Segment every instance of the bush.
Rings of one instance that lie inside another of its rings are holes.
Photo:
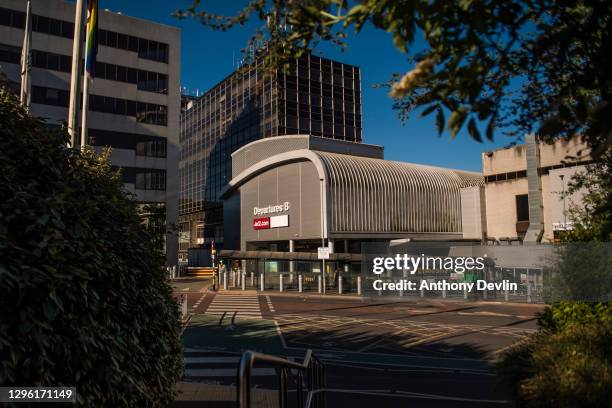
[[[556,333],[561,331],[573,325],[602,324],[612,324],[612,303],[597,303],[575,302],[564,301],[556,303],[549,307],[547,307],[539,317],[538,322],[540,327],[544,330]]]
[[[612,308],[610,304],[596,304],[564,302],[549,307],[539,318],[541,329],[539,333],[509,350],[503,357],[498,366],[501,375],[510,386],[518,406],[525,407],[612,407]]]
[[[170,288],[165,281],[163,267],[150,237],[142,226],[133,203],[127,198],[119,175],[112,171],[108,159],[109,151],[99,157],[90,152],[79,153],[66,147],[67,136],[63,130],[50,130],[40,120],[30,118],[12,95],[0,89],[0,310],[0,384],[24,386],[75,386],[81,406],[167,406],[174,396],[174,385],[180,375],[182,362],[179,313]]]

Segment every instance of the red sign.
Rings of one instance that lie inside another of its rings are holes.
[[[268,217],[264,217],[262,218],[257,218],[253,219],[253,228],[256,230],[266,229],[270,229],[270,218]]]

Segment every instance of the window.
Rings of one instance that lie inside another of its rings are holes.
[[[157,137],[155,139],[145,140],[138,140],[136,144],[136,155],[140,156],[157,157],[166,157],[167,151],[167,141],[165,138]],[[146,139],[146,136],[139,136],[139,138]]]
[[[32,89],[32,102],[42,104],[56,106],[68,107],[69,95],[68,91],[58,89],[33,86]]]
[[[166,171],[161,169],[138,169],[137,167],[135,177],[135,188],[143,190],[166,190]]]
[[[127,50],[128,48],[128,36],[124,34],[119,33],[117,37],[117,45],[119,49],[122,49]]]
[[[127,79],[127,68],[122,66],[117,66],[116,69],[116,80],[119,81],[124,82],[128,82]]]
[[[16,64],[20,64],[20,48],[6,45],[0,44],[0,61],[5,62]]]
[[[19,11],[11,10],[3,8],[0,8],[0,25],[8,26],[18,28],[24,28],[25,22],[25,13]]]
[[[528,197],[527,193],[522,195],[516,195],[516,208],[517,222],[529,221],[529,214]]]

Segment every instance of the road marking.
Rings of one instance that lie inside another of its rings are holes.
[[[275,319],[274,323],[282,345],[286,350],[287,346],[284,337],[280,328],[277,321]]]
[[[267,295],[266,297],[267,305],[269,309],[272,313],[274,313],[276,312],[274,306],[273,306],[271,301],[270,296]]]
[[[207,294],[202,294],[202,295],[195,303],[192,307],[192,309],[196,309],[204,299],[206,295]]]
[[[220,316],[226,313],[229,315],[236,313],[236,318],[247,318],[260,319],[262,318],[258,296],[255,294],[238,295],[228,294],[222,292],[215,295],[211,303],[208,307],[205,313],[211,315],[215,315]]]

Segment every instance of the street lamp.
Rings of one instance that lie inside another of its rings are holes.
[[[562,183],[562,191],[563,211],[563,219],[564,221],[563,226],[563,230],[567,230],[566,213],[566,204],[565,189],[564,176],[563,174],[559,175]]]

